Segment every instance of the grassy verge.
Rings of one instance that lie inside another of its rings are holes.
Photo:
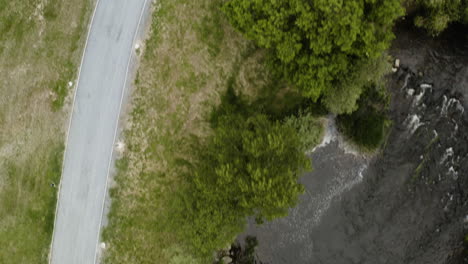
[[[67,109],[63,107],[67,102],[70,88],[67,82],[74,81],[75,73],[80,61],[88,22],[92,7],[92,0],[80,1],[36,0],[14,1],[0,0],[0,217],[0,263],[46,263],[52,232],[57,190],[51,184],[58,183],[61,171],[64,136],[67,123]]]
[[[203,0],[199,1],[179,0],[160,0],[153,16],[151,35],[147,41],[132,99],[133,106],[125,134],[127,149],[123,157],[118,163],[118,174],[116,178],[116,185],[111,191],[113,202],[109,216],[109,225],[104,231],[103,240],[109,244],[105,257],[106,263],[197,263],[197,260],[187,254],[173,231],[175,227],[172,220],[169,216],[175,191],[179,188],[181,179],[175,170],[177,161],[181,158],[190,159],[190,155],[187,149],[186,139],[192,134],[202,136],[210,131],[207,120],[213,105],[219,102],[221,94],[231,85],[245,94],[253,95],[257,88],[268,84],[269,77],[262,65],[263,54],[255,49],[237,33],[232,30],[230,25],[225,21],[218,8],[221,1]]]
[[[42,156],[38,159],[30,155],[25,163],[9,161],[5,164],[6,175],[6,181],[9,187],[4,188],[0,194],[0,206],[2,213],[6,217],[2,219],[2,226],[0,243],[2,263],[41,263],[45,263],[47,251],[49,244],[53,227],[56,196],[55,190],[50,183],[57,183],[60,178],[63,151],[63,147],[55,142],[51,142],[52,146],[48,145],[40,146],[36,153]]]

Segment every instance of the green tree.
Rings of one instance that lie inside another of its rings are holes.
[[[303,186],[298,183],[298,178],[305,169],[310,167],[310,162],[301,149],[301,143],[296,131],[292,127],[277,121],[270,121],[265,115],[257,114],[247,117],[243,115],[231,113],[218,117],[213,133],[204,142],[196,143],[196,147],[198,159],[192,162],[187,175],[187,187],[184,191],[184,204],[181,218],[186,221],[181,230],[186,240],[190,242],[192,248],[201,255],[209,256],[215,249],[221,248],[231,243],[236,234],[242,231],[248,216],[254,216],[258,222],[269,220],[286,215],[288,209],[296,205],[298,197],[304,190]]]
[[[271,50],[274,66],[300,90],[306,96],[316,100],[322,95],[334,87],[345,88],[347,83],[360,83],[349,78],[360,78],[361,74],[356,74],[363,65],[367,65],[381,56],[383,51],[387,49],[393,37],[391,30],[395,19],[404,13],[399,0],[318,0],[314,1],[304,0],[230,0],[225,3],[223,9],[233,26],[243,33],[246,37],[253,40],[260,46]],[[350,92],[352,96],[342,96],[348,100],[345,107],[334,107],[341,112],[350,112],[355,109],[356,101],[362,91],[362,87],[354,86]],[[329,103],[332,109],[335,101],[329,99]],[[335,92],[344,93],[348,92],[336,88]]]
[[[300,148],[303,152],[311,151],[314,147],[320,143],[323,137],[324,133],[324,129],[323,124],[318,118],[307,112],[300,112],[299,114],[290,116],[285,120],[285,124],[293,128],[297,131],[301,143]]]
[[[337,124],[342,133],[364,151],[373,151],[379,147],[383,142],[388,134],[391,124],[391,122],[387,115],[389,104],[389,96],[384,87],[372,86],[366,88],[366,90],[358,101],[358,109],[350,114],[345,114],[337,116]]]
[[[450,23],[457,22],[468,23],[468,1],[464,0],[416,0],[416,3],[420,8],[419,16],[418,14],[415,18],[415,25],[419,27],[425,28],[432,36],[436,36],[446,29]]]
[[[356,70],[350,73],[339,82],[325,92],[321,102],[333,113],[345,113],[349,114],[357,110],[358,105],[356,102],[361,96],[366,87],[376,84],[380,84],[383,80],[383,76],[391,71],[391,66],[388,62],[389,58],[385,53],[377,59],[365,61],[357,67],[356,65]]]

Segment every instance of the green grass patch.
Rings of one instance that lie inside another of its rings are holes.
[[[51,141],[52,145],[47,144],[38,149],[36,154],[41,156],[41,160],[31,156],[24,164],[9,160],[4,163],[6,167],[6,178],[3,179],[5,186],[0,194],[0,213],[3,217],[1,221],[0,237],[0,247],[2,250],[0,253],[0,263],[46,263],[50,240],[53,228],[56,201],[57,189],[50,184],[57,184],[60,178],[63,153],[63,145],[57,145]]]
[[[199,38],[206,46],[210,55],[216,57],[220,53],[221,49],[221,44],[224,38],[224,27],[220,26],[223,22],[222,18],[223,14],[220,10],[221,5],[221,1],[213,1],[208,4],[206,8],[211,12],[204,16],[199,24],[195,27],[198,34]]]
[[[13,9],[8,7],[12,4],[5,2],[0,2],[0,6],[4,6],[5,10],[1,10],[0,17],[0,45],[2,53],[7,48],[11,45],[15,45],[16,46],[21,45],[21,41],[23,40],[25,35],[30,32],[31,29],[35,28],[35,24],[34,20],[30,20],[24,15],[32,12],[31,8],[27,5],[20,3]],[[16,56],[18,51],[13,54]]]
[[[68,83],[71,81],[75,85],[79,63],[69,60],[67,60],[58,67],[57,68],[58,78],[51,82],[49,86],[55,95],[52,101],[51,106],[53,111],[58,111],[64,106],[65,100],[68,96],[71,88]],[[46,41],[50,43],[57,43],[64,42],[66,39],[71,37],[69,46],[67,51],[70,57],[77,52],[82,43],[79,39],[83,37],[82,33],[86,33],[87,25],[87,19],[91,9],[89,5],[83,5],[79,11],[79,15],[77,27],[72,32],[72,34],[64,34],[61,32],[52,32],[46,36]],[[49,1],[49,2],[45,9],[44,13],[50,5],[51,12],[49,20],[55,20],[60,6],[61,6],[58,0]],[[53,50],[48,50],[47,53],[53,54]],[[43,16],[47,16],[45,12]]]
[[[46,20],[54,20],[58,17],[59,13],[60,3],[62,3],[58,0],[48,0],[47,3],[44,8],[44,11],[43,15]]]
[[[60,74],[59,78],[51,83],[50,86],[55,94],[55,98],[52,101],[52,108],[55,112],[59,110],[64,106],[65,100],[71,87],[68,84],[70,80],[73,80],[77,69],[75,64],[69,61],[64,64],[63,69]]]
[[[0,263],[17,264],[39,264],[47,262],[53,227],[57,189],[50,184],[58,184],[61,171],[64,138],[69,116],[62,110],[69,90],[68,81],[74,81],[77,66],[80,62],[88,23],[93,3],[89,0],[82,1],[74,0],[67,1],[51,0],[47,1],[37,0],[14,1],[0,0],[0,93],[1,97],[0,112]]]

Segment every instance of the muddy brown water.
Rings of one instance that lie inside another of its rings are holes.
[[[463,253],[463,235],[467,232],[468,214],[468,29],[459,27],[450,30],[437,40],[431,39],[405,25],[397,27],[397,37],[391,50],[393,56],[401,60],[401,68],[389,79],[389,89],[392,95],[390,111],[393,127],[383,150],[375,157],[367,158],[355,153],[343,142],[333,123],[329,123],[326,142],[312,153],[314,171],[300,178],[307,190],[300,198],[299,206],[290,210],[289,216],[258,226],[251,223],[246,234],[257,236],[259,243],[256,254],[262,262],[274,264],[316,264],[437,263],[468,263]]]

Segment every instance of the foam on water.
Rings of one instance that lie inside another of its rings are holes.
[[[418,128],[424,124],[424,123],[420,121],[420,117],[416,114],[415,114],[408,116],[408,117],[405,121],[405,123],[407,127],[411,134],[413,134]]]
[[[420,85],[421,91],[418,95],[417,94],[414,98],[413,102],[413,106],[419,105],[419,104],[421,100],[424,96],[427,90],[428,89],[432,89],[432,85],[428,84],[422,84]],[[408,89],[407,93],[410,91],[408,90],[413,90],[414,92],[414,89],[410,89],[412,88]]]
[[[321,143],[312,150],[313,162],[314,169],[311,175],[306,175],[299,181],[306,186],[306,192],[300,197],[301,201],[298,206],[291,208],[287,217],[268,222],[258,228],[262,234],[276,241],[270,250],[275,251],[280,250],[287,245],[299,243],[305,243],[309,238],[309,233],[310,229],[318,225],[335,200],[339,199],[346,192],[350,190],[356,185],[363,181],[370,159],[366,156],[361,154],[350,145],[346,141],[338,131],[335,120],[335,116],[329,115],[326,120],[324,136]],[[304,259],[310,259],[311,251],[301,250],[301,254]],[[281,230],[281,232],[275,232],[272,230]]]
[[[402,90],[406,89],[408,85],[409,81],[410,77],[411,79],[411,74],[407,74],[405,77],[404,83],[402,87]]]
[[[458,101],[457,106],[457,110],[461,112],[463,115],[465,110],[465,109],[462,104]]]
[[[339,132],[336,125],[335,116],[333,115],[329,115],[326,120],[325,130],[323,138],[321,143],[315,147],[307,153],[314,153],[317,149],[322,148],[328,145],[332,142],[338,141],[339,147],[347,154],[351,154],[357,156],[362,156],[359,150],[351,144],[347,142],[347,141]]]
[[[432,85],[430,84],[426,84],[424,83],[419,86],[423,89],[428,89],[432,88]]]
[[[406,93],[407,91],[407,95],[412,96],[414,95],[415,91],[414,89],[410,88],[411,89],[407,89]]]
[[[451,166],[448,171],[448,174],[451,175],[454,180],[457,180],[458,178],[458,172],[453,168],[455,167]]]
[[[368,164],[364,164],[358,169],[357,173],[352,171],[346,172],[342,172],[342,174],[346,174],[349,173],[357,175],[351,178],[350,175],[342,175],[339,179],[342,179],[336,182],[333,186],[330,186],[329,191],[321,195],[315,196],[312,200],[316,207],[313,216],[308,223],[309,228],[319,223],[323,215],[329,208],[333,200],[338,197],[343,193],[362,181],[364,171],[368,168]]]
[[[453,148],[451,147],[447,149],[446,150],[439,163],[439,164],[443,164],[447,159],[448,157],[452,157],[454,154]]]
[[[286,232],[275,232],[277,244],[275,247],[283,248],[286,244],[304,243],[308,238],[309,230],[319,224],[322,218],[331,206],[333,202],[340,197],[344,193],[363,181],[365,171],[369,167],[367,162],[358,167],[347,170],[337,170],[338,175],[326,181],[325,186],[316,192],[310,192],[307,188],[305,193],[301,198],[302,202],[296,208],[291,208],[287,217],[277,219],[271,222],[265,223],[261,228],[281,227],[281,230],[289,230]],[[312,253],[302,251],[303,257],[310,258],[310,256],[304,256]]]
[[[448,103],[448,98],[444,95],[443,94],[443,99],[441,111],[441,115],[444,116],[447,114],[447,110],[448,106],[447,101]]]
[[[338,133],[336,125],[334,116],[330,115],[329,115],[326,120],[325,125],[325,129],[323,138],[321,143],[313,148],[311,151],[312,152],[316,151],[318,149],[326,146],[337,139],[337,135]]]
[[[452,98],[448,99],[444,94],[443,99],[441,111],[441,116],[447,116],[449,110],[453,107],[455,107],[457,111],[458,111],[462,114],[463,114],[465,110],[463,106],[459,100],[455,98]]]

